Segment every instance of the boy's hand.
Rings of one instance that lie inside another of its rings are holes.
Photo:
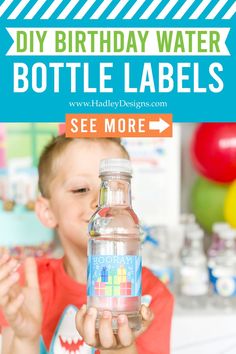
[[[86,312],[86,305],[83,305],[77,313],[76,318],[76,325],[77,329],[84,340],[87,344],[96,348],[101,349],[119,349],[124,347],[128,347],[132,345],[136,337],[145,331],[148,327],[152,321],[154,316],[151,310],[146,305],[142,305],[141,309],[142,321],[142,327],[138,332],[134,332],[130,329],[127,316],[123,315],[119,315],[117,320],[118,324],[118,329],[117,334],[114,334],[112,328],[112,315],[110,311],[104,311],[101,319],[100,320],[99,329],[96,333],[95,327],[95,323],[97,315],[97,311],[95,308],[91,308]]]
[[[25,271],[25,285],[22,289],[18,283],[20,277],[17,271],[17,261],[9,256],[6,252],[0,257],[0,305],[5,317],[13,331],[16,337],[25,339],[34,340],[40,335],[42,318],[42,313],[41,298],[38,280],[37,269],[35,261],[33,258],[27,258],[24,265]]]

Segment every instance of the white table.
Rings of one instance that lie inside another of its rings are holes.
[[[186,310],[182,310],[176,306],[172,325],[171,354],[236,354],[236,310],[227,312],[210,308],[196,311]]]

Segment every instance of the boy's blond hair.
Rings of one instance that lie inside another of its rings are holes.
[[[56,175],[57,171],[56,166],[56,162],[58,161],[58,157],[62,154],[70,143],[76,140],[87,140],[95,142],[108,143],[113,143],[120,147],[123,157],[129,159],[129,155],[127,151],[121,142],[121,138],[98,138],[82,139],[84,138],[76,139],[66,138],[64,134],[59,136],[53,137],[51,141],[46,145],[40,157],[38,166],[39,178],[39,188],[41,195],[46,198],[50,198],[49,186],[50,188],[50,183]]]

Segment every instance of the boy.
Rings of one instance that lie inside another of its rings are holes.
[[[64,353],[68,354],[91,353],[90,345],[100,349],[95,352],[118,353],[169,354],[169,347],[170,327],[173,301],[169,292],[147,269],[143,269],[142,279],[143,293],[151,300],[150,307],[142,306],[141,311],[143,319],[143,326],[140,333],[132,333],[128,325],[126,316],[121,315],[118,319],[119,328],[117,335],[113,335],[111,328],[111,315],[108,311],[104,311],[98,334],[95,333],[96,308],[86,311],[86,280],[87,258],[87,228],[89,219],[97,207],[100,182],[98,175],[99,163],[102,158],[128,158],[128,154],[118,139],[69,139],[61,136],[54,139],[45,149],[40,159],[39,166],[39,186],[41,194],[36,203],[36,213],[43,224],[47,227],[56,229],[64,250],[64,259],[38,259],[35,263],[34,259],[27,259],[23,267],[17,270],[17,263],[6,254],[0,258],[0,303],[4,314],[0,322],[3,328],[3,354],[9,354]]]

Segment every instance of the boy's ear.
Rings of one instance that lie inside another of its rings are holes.
[[[54,228],[57,226],[57,222],[55,217],[51,209],[49,202],[49,200],[41,196],[37,198],[35,205],[35,210],[36,214],[43,225],[49,228]]]

